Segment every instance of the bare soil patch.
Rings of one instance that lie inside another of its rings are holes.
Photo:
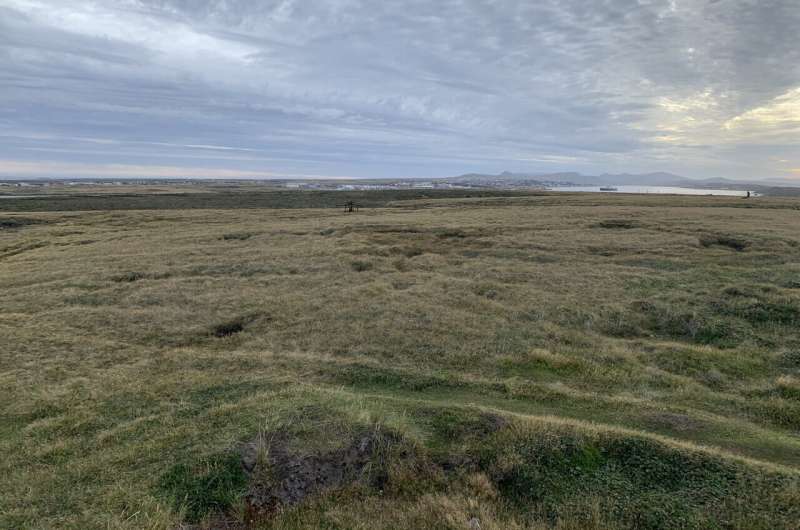
[[[244,499],[247,520],[251,522],[267,518],[278,512],[281,508],[298,504],[308,497],[326,490],[342,488],[356,482],[361,482],[376,489],[382,489],[388,479],[388,475],[380,461],[386,445],[397,441],[394,436],[379,432],[357,434],[345,447],[324,453],[306,454],[293,452],[288,436],[279,433],[266,442],[258,439],[242,446],[242,465],[249,478],[250,483]]]

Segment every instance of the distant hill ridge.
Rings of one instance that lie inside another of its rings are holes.
[[[793,185],[788,181],[774,181],[746,182],[723,178],[693,179],[666,172],[656,172],[637,174],[626,173],[616,174],[586,175],[576,172],[534,173],[517,173],[505,171],[496,175],[473,173],[448,178],[447,181],[475,184],[496,184],[506,182],[510,184],[539,184],[544,186],[552,184],[585,186],[626,185],[657,186],[705,187],[743,188],[768,185]]]

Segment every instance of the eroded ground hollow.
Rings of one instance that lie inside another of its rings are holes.
[[[356,483],[381,491],[388,479],[387,467],[390,453],[394,453],[404,442],[399,436],[387,431],[377,430],[357,432],[345,446],[325,452],[306,453],[292,446],[292,439],[284,433],[276,433],[268,436],[260,435],[254,440],[243,445],[241,449],[242,466],[249,479],[249,485],[244,498],[247,523],[269,518],[285,507],[296,505],[308,497],[328,490],[341,488]],[[408,453],[401,451],[401,456]]]

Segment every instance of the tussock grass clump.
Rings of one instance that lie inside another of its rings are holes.
[[[243,331],[247,322],[245,319],[239,318],[221,323],[216,325],[212,328],[211,333],[214,337],[221,338],[228,337]]]
[[[405,290],[410,288],[415,285],[414,282],[409,281],[404,279],[396,279],[392,281],[392,287],[397,290]]]
[[[686,307],[682,304],[674,304],[658,301],[636,301],[627,309],[613,307],[603,311],[599,329],[610,335],[620,337],[638,337],[652,335],[675,339],[682,339],[701,344],[712,344],[723,347],[733,346],[741,340],[741,333],[732,322],[718,317],[711,311]]]
[[[234,240],[242,241],[247,240],[251,238],[257,234],[250,232],[234,232],[228,233],[222,235],[219,239],[226,241],[236,241]]]
[[[672,373],[690,377],[699,382],[713,387],[722,388],[730,381],[740,381],[752,373],[764,372],[768,370],[768,359],[761,356],[744,354],[728,351],[722,352],[715,349],[704,347],[673,347],[665,346],[645,354],[648,361],[659,368]]]
[[[7,230],[16,229],[31,225],[43,224],[45,221],[40,219],[17,217],[0,217],[0,230]]]
[[[210,515],[223,513],[240,500],[246,492],[247,478],[241,464],[241,459],[238,453],[231,449],[220,453],[202,458],[195,462],[181,462],[170,467],[159,479],[156,490],[157,494],[169,500],[175,509],[183,511],[187,522],[196,523]]]
[[[457,229],[445,229],[437,232],[436,236],[441,239],[447,239],[451,238],[462,239],[468,237],[468,235],[465,231]]]
[[[571,356],[543,349],[535,349],[525,354],[510,356],[498,359],[499,369],[508,376],[522,376],[539,375],[544,376],[548,374],[570,375],[575,374],[586,368],[586,362]]]
[[[130,271],[132,272],[127,272],[118,274],[112,277],[112,281],[119,283],[130,283],[138,281],[147,278],[147,274],[140,272]]]
[[[136,271],[126,271],[111,276],[111,280],[116,283],[132,283],[144,280],[162,280],[167,279],[173,276],[173,272],[169,271],[150,272]]]
[[[714,308],[721,314],[734,316],[756,325],[770,324],[793,325],[800,322],[800,302],[793,298],[776,296],[756,296],[740,296],[720,300],[714,303]]]
[[[756,524],[759,528],[765,522],[780,528],[789,528],[800,514],[800,493],[796,476],[770,473],[753,474],[743,465],[692,449],[675,447],[648,438],[564,427],[532,424],[515,424],[512,428],[499,431],[482,449],[481,465],[497,484],[499,492],[521,510],[533,510],[538,516],[551,521],[591,520],[598,506],[616,528],[696,528]],[[779,501],[780,508],[769,498],[777,482],[782,483],[786,497]],[[736,508],[746,499],[768,508],[761,513]]]
[[[637,228],[642,226],[640,222],[635,220],[627,219],[607,219],[609,220],[604,220],[597,223],[593,226],[597,228],[610,229],[630,229]]]
[[[750,246],[750,242],[743,238],[724,234],[707,234],[699,237],[699,244],[704,247],[720,246],[729,248],[738,251],[742,251]]]
[[[796,370],[800,371],[800,349],[792,349],[781,352],[778,357],[778,362],[780,367],[791,370]]]
[[[374,268],[374,264],[369,261],[360,260],[356,260],[351,262],[351,267],[353,271],[359,272],[363,272],[371,270]]]
[[[473,288],[473,292],[478,296],[484,297],[488,299],[492,300],[498,297],[500,293],[497,286],[493,284],[478,284]]]
[[[666,310],[656,304],[652,307],[646,304],[640,307],[654,318],[655,327],[660,333],[665,331],[674,338],[686,337],[695,342],[730,347],[748,340],[764,344],[774,344],[775,329],[781,327],[785,329],[795,326],[800,322],[800,300],[772,286],[766,285],[742,285],[725,287],[721,292],[721,296],[714,296],[709,293],[688,302],[678,302],[674,304],[674,309]],[[681,314],[688,319],[683,324]]]
[[[429,250],[427,250],[418,246],[414,246],[412,247],[408,247],[399,251],[407,258],[413,258],[417,256],[421,256]]]
[[[399,272],[409,272],[413,267],[411,263],[407,258],[401,258],[394,261],[393,264]]]
[[[708,344],[729,348],[749,339],[766,342],[770,340],[771,330],[776,326],[793,326],[800,322],[800,302],[792,297],[784,296],[772,289],[728,287],[724,289],[722,297],[704,296],[688,300],[641,300],[633,302],[628,308],[608,307],[602,310],[598,328],[603,332],[616,337],[638,337],[652,335],[668,338],[682,339],[701,344]]]

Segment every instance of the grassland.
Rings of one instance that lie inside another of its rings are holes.
[[[68,187],[58,187],[44,193],[25,193],[25,187],[0,199],[0,211],[109,211],[146,209],[151,210],[280,208],[285,209],[304,208],[332,208],[341,207],[350,200],[362,207],[384,207],[390,202],[431,199],[486,198],[531,196],[536,192],[468,189],[409,189],[373,191],[369,192],[323,190],[303,191],[284,189],[271,189],[262,185],[233,184],[225,186],[215,185],[137,187],[133,186],[88,186],[77,193]]]
[[[528,528],[797,528],[800,517],[800,200],[548,194],[499,197],[356,195],[354,200],[373,206],[348,215],[335,208],[275,208],[337,204],[347,198],[300,195],[254,199],[226,192],[194,202],[189,198],[70,197],[0,201],[0,520],[1,528]]]

